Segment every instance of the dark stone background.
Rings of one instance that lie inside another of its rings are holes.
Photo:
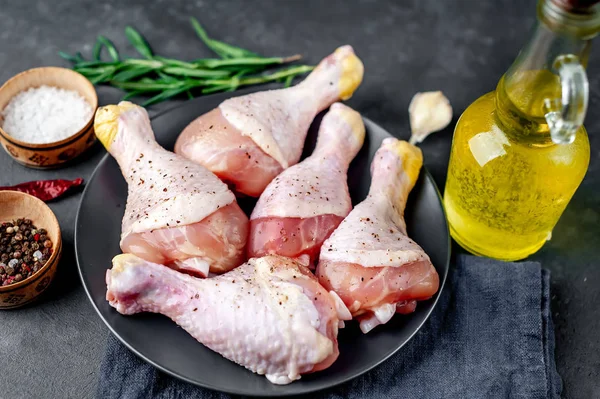
[[[399,137],[409,138],[407,106],[416,91],[441,90],[450,98],[456,117],[477,97],[491,90],[528,38],[535,15],[534,0],[456,1],[425,0],[381,1],[224,1],[82,1],[0,0],[0,83],[27,68],[49,65],[67,65],[56,55],[59,50],[89,54],[97,34],[107,35],[122,50],[132,51],[124,39],[123,28],[130,23],[141,30],[158,54],[186,59],[209,55],[187,23],[190,16],[196,16],[215,37],[268,55],[304,54],[306,62],[315,63],[339,45],[350,43],[364,62],[366,71],[364,83],[348,104]],[[64,238],[64,253],[57,278],[41,301],[24,309],[0,312],[0,398],[80,398],[93,396],[107,330],[88,302],[78,277],[73,251],[74,222],[80,194],[50,204],[61,224]],[[596,114],[600,103],[600,62],[596,48],[591,55],[589,70],[591,100],[586,122],[592,147],[589,173],[553,232],[553,239],[533,258],[552,271],[553,309],[557,335],[557,363],[565,384],[564,396],[570,398],[600,397],[600,326],[598,307],[600,303],[600,270],[597,259],[600,254],[600,117]],[[0,152],[0,186],[35,179],[89,177],[104,151],[97,146],[73,166],[55,171],[37,171],[18,166],[4,152]],[[426,163],[441,189],[444,184],[453,126],[429,138],[422,144]],[[98,88],[101,104],[118,101],[121,92],[108,88]],[[177,103],[171,102],[154,108],[153,113]]]

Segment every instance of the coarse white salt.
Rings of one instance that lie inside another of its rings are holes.
[[[37,88],[31,88],[21,92],[13,97],[2,112],[3,122],[2,129],[8,134],[18,140],[29,143],[36,144],[50,143],[62,140],[76,133],[84,127],[90,119],[93,111],[91,105],[76,91],[43,85]]]

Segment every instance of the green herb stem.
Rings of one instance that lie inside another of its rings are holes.
[[[178,67],[168,67],[163,69],[162,68],[162,72],[169,75],[182,76],[186,76],[202,78],[217,78],[231,75],[229,71],[219,71],[204,69],[197,69]]]
[[[210,59],[197,63],[207,68],[218,68],[230,66],[240,67],[242,66],[265,65],[282,64],[292,62],[301,59],[301,55],[294,55],[294,56],[282,58],[282,57],[261,58],[253,57],[222,59]]]
[[[193,28],[198,36],[205,44],[208,47],[221,57],[224,58],[232,58],[255,57],[259,57],[256,53],[216,40],[210,38],[204,29],[194,17],[190,20]]]
[[[73,64],[73,69],[86,77],[94,84],[107,84],[121,89],[126,92],[124,99],[140,96],[152,96],[143,105],[149,105],[185,94],[189,99],[194,98],[194,93],[203,94],[235,90],[242,86],[256,85],[276,81],[285,83],[285,87],[289,87],[295,77],[311,71],[314,67],[306,65],[299,65],[271,72],[266,71],[270,68],[300,60],[300,54],[287,57],[263,57],[251,51],[216,40],[210,37],[196,19],[192,17],[191,24],[196,34],[206,46],[221,58],[203,58],[187,61],[163,57],[155,54],[144,37],[130,25],[125,28],[125,36],[142,58],[122,58],[113,43],[105,36],[98,36],[92,51],[92,60],[87,60],[79,53],[72,55],[59,51],[60,56]],[[103,51],[108,54],[109,60],[102,60]]]
[[[130,42],[136,49],[140,54],[146,58],[150,59],[153,57],[153,53],[150,47],[146,41],[140,33],[130,26],[126,26],[125,33]]]
[[[260,84],[278,80],[279,79],[292,77],[312,71],[315,67],[303,65],[301,66],[289,68],[272,74],[256,77],[251,77],[245,78],[240,80],[240,85],[249,85]]]

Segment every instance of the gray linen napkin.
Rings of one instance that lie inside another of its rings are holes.
[[[417,335],[395,355],[376,369],[346,384],[306,397],[315,398],[370,398],[374,399],[405,398],[417,399],[460,398],[559,398],[563,387],[554,362],[554,333],[550,308],[550,273],[535,262],[507,263],[460,254],[449,273],[447,284],[430,318]],[[110,334],[97,392],[99,398],[154,398],[169,399],[182,398],[223,399],[231,396],[200,388],[168,376],[139,359]]]

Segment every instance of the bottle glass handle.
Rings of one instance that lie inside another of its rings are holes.
[[[561,95],[561,99],[552,99],[546,98],[544,101],[544,107],[545,117],[548,124],[551,136],[553,142],[559,144],[568,144],[574,141],[576,132],[582,125],[586,114],[588,103],[589,87],[586,73],[577,56],[569,54],[557,56],[552,68],[558,73],[560,79]]]

